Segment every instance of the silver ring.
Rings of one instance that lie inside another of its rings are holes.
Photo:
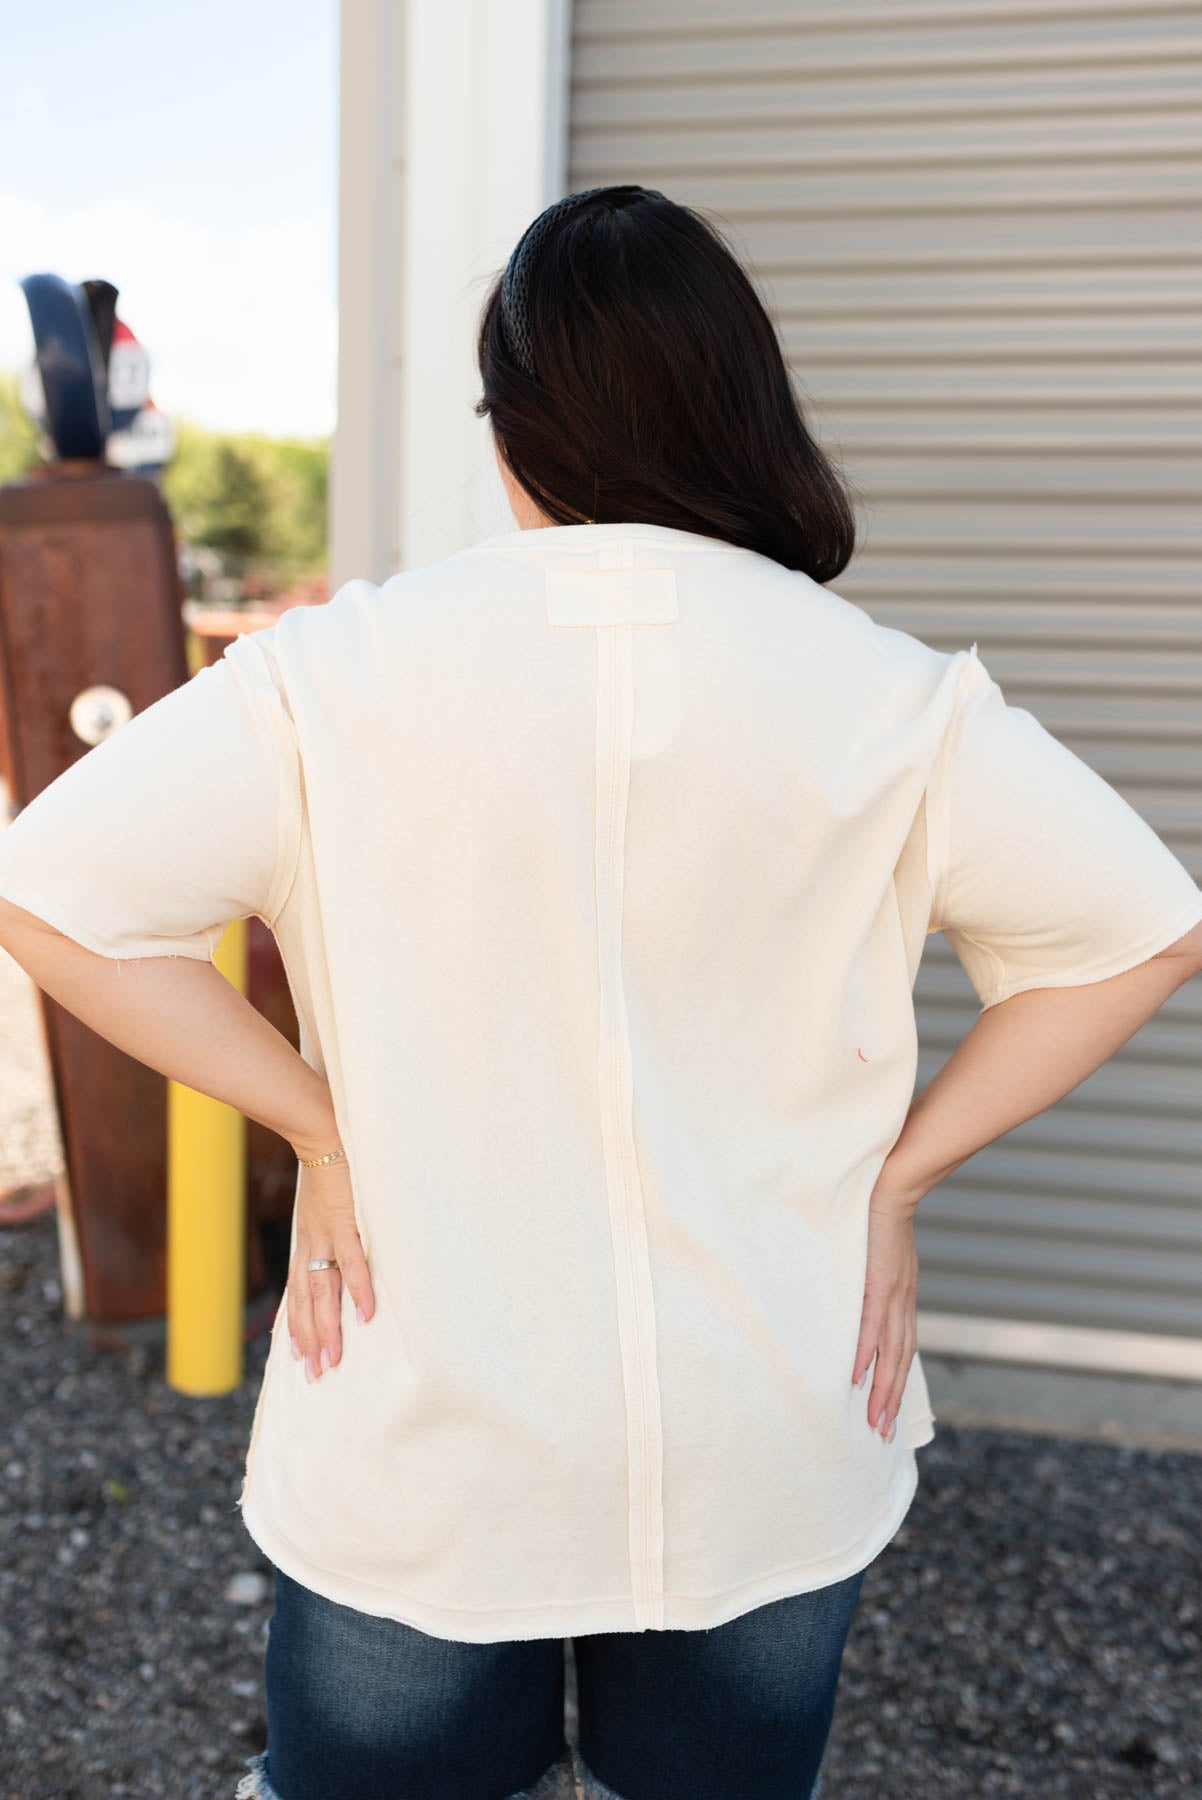
[[[337,1267],[337,1261],[333,1259],[316,1258],[309,1261],[307,1266],[309,1271],[317,1271]]]

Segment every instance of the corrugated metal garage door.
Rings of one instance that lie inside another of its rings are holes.
[[[950,651],[973,642],[1011,701],[1031,710],[1124,793],[1193,870],[1202,874],[1202,554],[1198,193],[1202,11],[1197,5],[1060,4],[806,4],[793,0],[579,0],[574,9],[569,188],[634,179],[721,215],[775,308],[816,429],[860,489],[867,545],[836,588],[880,619]],[[984,1151],[927,1198],[921,1210],[922,1304],[931,1312],[1202,1337],[1202,982],[1182,989],[1121,1053],[1061,1104]],[[925,1084],[973,1020],[976,999],[944,938],[931,936],[917,988]]]

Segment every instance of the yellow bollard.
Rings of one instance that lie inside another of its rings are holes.
[[[168,1082],[167,1338],[166,1379],[172,1389],[196,1396],[219,1395],[235,1389],[242,1381],[246,1269],[245,1116],[235,1108],[173,1081]],[[247,990],[247,919],[229,924],[216,953],[217,967],[242,994]]]

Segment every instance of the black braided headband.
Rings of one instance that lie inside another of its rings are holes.
[[[552,228],[564,215],[606,189],[595,187],[571,194],[550,205],[529,225],[512,252],[503,277],[500,301],[500,314],[506,340],[514,358],[528,375],[534,375],[533,347],[529,311],[530,274],[534,259]]]

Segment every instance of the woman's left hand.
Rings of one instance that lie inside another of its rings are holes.
[[[339,1363],[341,1356],[341,1296],[344,1283],[356,1305],[356,1316],[360,1324],[368,1322],[374,1313],[374,1293],[356,1221],[348,1161],[343,1157],[327,1165],[301,1168],[297,1210],[296,1244],[287,1284],[288,1316],[293,1358],[304,1363],[306,1378],[311,1382]],[[310,1260],[328,1259],[333,1267],[310,1271]],[[325,1152],[301,1147],[297,1156],[310,1156]]]

